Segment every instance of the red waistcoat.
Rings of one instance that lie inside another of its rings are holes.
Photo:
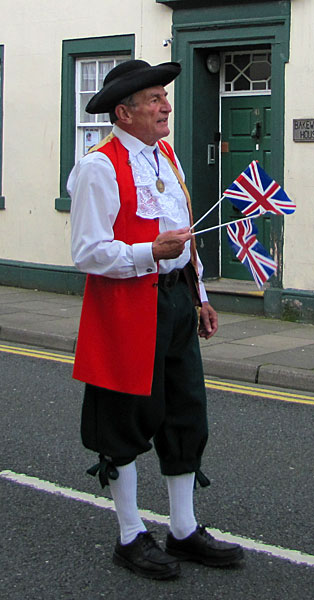
[[[85,290],[74,366],[73,377],[93,385],[124,393],[143,395],[150,395],[152,382],[156,339],[157,317],[157,289],[158,273],[123,279],[114,279],[102,276],[88,275]],[[136,215],[137,197],[128,152],[116,136],[113,139],[97,150],[107,155],[115,168],[119,190],[121,207],[114,225],[114,238],[129,244],[154,241],[159,232],[159,220],[142,219]],[[171,161],[175,162],[173,152],[170,146],[165,144]]]

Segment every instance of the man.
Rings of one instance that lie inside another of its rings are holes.
[[[73,375],[86,383],[82,414],[82,438],[85,446],[100,453],[99,463],[88,472],[98,474],[102,485],[109,484],[119,520],[120,534],[113,556],[114,563],[128,568],[145,577],[169,580],[180,574],[179,560],[190,560],[213,566],[230,565],[240,560],[244,554],[239,546],[216,541],[196,521],[193,509],[193,491],[195,478],[205,485],[210,483],[200,471],[201,458],[207,439],[206,396],[197,333],[197,316],[192,297],[200,304],[199,336],[209,339],[217,331],[217,315],[208,302],[204,286],[197,281],[196,270],[202,271],[190,230],[191,218],[188,193],[184,185],[182,170],[169,144],[160,140],[169,134],[168,119],[171,109],[165,88],[181,71],[179,63],[166,63],[152,67],[142,60],[131,60],[118,65],[106,77],[102,88],[88,103],[86,110],[91,113],[110,113],[114,131],[75,166],[69,177],[68,189],[72,199],[72,252],[74,262],[79,269],[88,273]],[[137,485],[136,456],[151,449],[151,438],[159,458],[161,471],[166,477],[170,503],[170,531],[167,537],[166,552],[161,550],[139,516],[136,498]]]

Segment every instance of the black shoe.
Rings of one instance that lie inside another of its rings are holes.
[[[170,556],[159,547],[150,532],[144,532],[138,534],[134,541],[126,545],[122,545],[118,539],[113,556],[113,562],[118,565],[125,567],[144,577],[154,579],[173,579],[179,576],[180,572],[180,564],[176,559]]]
[[[186,538],[178,540],[169,532],[166,543],[166,552],[177,557],[179,560],[199,562],[208,566],[219,567],[227,566],[236,563],[242,559],[244,555],[243,550],[240,545],[230,543],[217,541],[206,531],[205,526],[198,526],[195,532]]]

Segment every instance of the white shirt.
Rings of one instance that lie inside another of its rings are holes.
[[[140,277],[158,271],[158,264],[154,260],[152,250],[152,242],[129,244],[114,239],[113,227],[120,208],[119,192],[115,170],[111,161],[105,154],[95,151],[85,156],[75,165],[70,174],[67,185],[68,192],[71,197],[72,253],[73,262],[80,271],[112,278],[128,278],[136,276]],[[159,232],[181,228],[189,225],[189,217],[185,196],[177,179],[167,161],[160,152],[158,145],[149,146],[114,125],[113,130],[114,134],[128,151],[137,190],[138,200],[144,189],[155,189],[157,166],[153,152],[157,148],[159,163],[159,175],[165,185],[165,195],[169,192],[172,208],[169,215],[159,217]],[[184,251],[177,259],[159,260],[159,274],[165,274],[176,268],[183,268],[190,259],[190,242],[186,242]],[[206,301],[207,297],[204,285],[200,282],[201,301]],[[199,260],[199,271],[201,276],[203,268]],[[179,173],[184,176],[178,160]],[[156,190],[156,197],[161,195]]]

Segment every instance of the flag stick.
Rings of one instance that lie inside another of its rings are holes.
[[[208,211],[199,218],[197,222],[193,224],[193,228],[194,228],[208,215],[216,208],[223,199],[224,198],[224,194]]]
[[[195,236],[206,232],[207,232],[235,223],[259,217],[261,215],[254,215],[256,216],[251,216],[240,219],[235,220],[231,221],[221,224],[216,225],[206,229],[191,233]]]

